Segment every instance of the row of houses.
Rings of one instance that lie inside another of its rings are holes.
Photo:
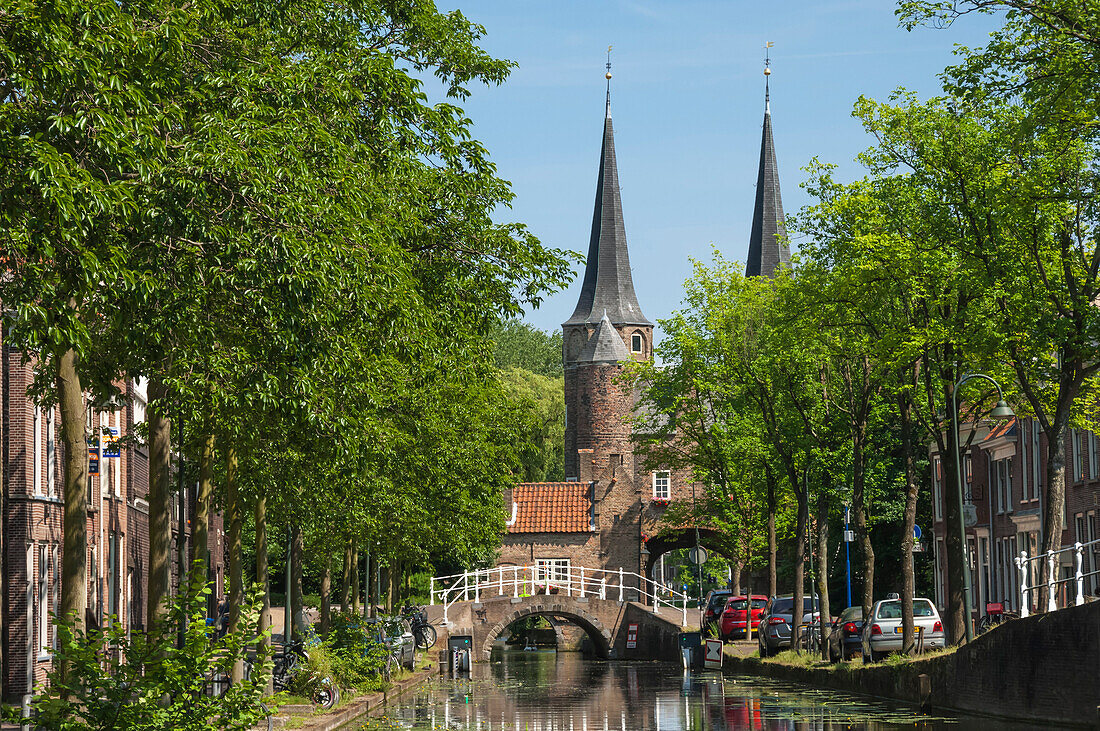
[[[1041,552],[1043,533],[1044,490],[1047,480],[1048,442],[1035,418],[1016,418],[1000,423],[979,422],[970,450],[961,468],[964,476],[963,495],[971,587],[971,611],[976,617],[985,613],[987,603],[1003,602],[1008,610],[1021,611],[1021,589],[1024,578],[1015,561],[1023,551],[1032,558]],[[1073,547],[1077,541],[1085,545],[1100,538],[1100,436],[1087,430],[1070,429],[1065,439],[1066,485],[1061,547]],[[937,605],[946,606],[947,573],[945,512],[947,500],[957,500],[957,488],[945,482],[942,460],[934,445],[930,454],[933,496],[933,542]],[[1076,559],[1070,550],[1056,556],[1059,607],[1074,603]],[[1083,557],[1084,588],[1086,595],[1100,595],[1100,542],[1085,549]],[[1029,562],[1026,577],[1028,587],[1034,587],[1039,579],[1039,562]],[[1029,609],[1035,611],[1039,593],[1029,592]],[[964,443],[970,432],[964,429]]]
[[[63,533],[63,447],[59,408],[39,406],[26,394],[33,377],[33,362],[26,362],[22,353],[2,347],[0,449],[3,483],[0,493],[0,582],[0,693],[6,701],[19,700],[45,679],[59,638],[54,617],[59,604]],[[148,511],[148,453],[135,428],[145,420],[147,394],[143,381],[116,383],[122,394],[117,403],[87,404],[85,430],[88,440],[89,475],[87,489],[87,598],[86,627],[102,627],[120,623],[128,632],[145,628],[149,530]],[[190,529],[194,506],[193,485],[174,495],[171,505],[173,545],[191,555]],[[224,537],[220,516],[213,517],[208,544],[215,601],[223,597]],[[178,587],[179,565],[173,561],[171,587]]]

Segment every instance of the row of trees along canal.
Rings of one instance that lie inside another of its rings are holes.
[[[945,493],[953,495],[957,477],[953,451],[966,452],[977,431],[964,429],[964,443],[957,445],[952,423],[981,420],[993,405],[995,393],[970,385],[958,396],[958,415],[950,413],[954,387],[966,373],[985,372],[1006,385],[1017,412],[1036,418],[1051,447],[1043,487],[1043,551],[1060,548],[1065,492],[1065,439],[1069,425],[1096,428],[1096,344],[1100,339],[1097,179],[1100,2],[905,2],[898,11],[904,25],[946,24],[973,10],[1010,8],[986,49],[958,51],[957,64],[943,73],[944,96],[924,101],[901,89],[885,104],[861,97],[853,110],[875,142],[859,159],[867,176],[849,183],[835,181],[830,166],[813,161],[805,187],[817,201],[787,222],[802,255],[774,279],[748,279],[716,253],[712,265],[698,263],[686,289],[685,308],[661,324],[667,336],[656,350],[662,366],[640,365],[635,374],[645,387],[643,423],[650,463],[689,467],[706,487],[706,499],[669,511],[669,523],[710,522],[728,535],[738,567],[767,564],[769,594],[776,594],[776,532],[793,531],[794,622],[798,625],[804,592],[804,549],[812,539],[818,562],[818,589],[828,619],[828,528],[838,524],[841,504],[850,504],[862,562],[861,604],[866,615],[875,596],[876,553],[890,552],[900,566],[904,616],[904,645],[913,648],[913,525],[929,480],[926,445],[932,441],[943,458]],[[948,632],[964,637],[963,568],[958,501],[947,499]]]
[[[430,2],[235,1],[43,3],[26,1],[0,15],[0,140],[4,194],[0,217],[6,274],[0,282],[8,346],[35,358],[34,398],[60,406],[64,452],[64,540],[59,616],[72,623],[84,617],[87,592],[85,414],[126,379],[148,377],[149,512],[148,609],[152,633],[163,632],[169,581],[172,452],[178,452],[198,485],[192,578],[206,581],[206,540],[212,510],[225,512],[231,625],[236,625],[245,590],[242,543],[251,534],[255,581],[266,584],[269,536],[292,532],[294,602],[300,607],[302,551],[322,556],[327,583],[332,555],[352,559],[361,545],[394,566],[442,556],[470,565],[490,554],[504,526],[501,492],[522,468],[519,436],[530,424],[529,404],[508,391],[494,369],[488,335],[498,322],[567,282],[571,261],[515,224],[496,224],[490,214],[512,198],[458,105],[473,85],[502,83],[512,65],[479,49],[480,28],[456,12],[440,14]],[[439,100],[429,100],[421,79],[430,76]]]

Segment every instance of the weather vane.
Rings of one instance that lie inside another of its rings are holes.
[[[774,42],[768,41],[765,46],[765,66],[764,73],[766,81],[765,88],[765,110],[770,112],[770,95],[769,78],[771,74],[770,65],[770,49],[774,46]]]
[[[605,112],[608,117],[610,116],[610,81],[612,77],[611,70],[610,54],[613,47],[609,44],[607,51],[607,57],[605,78],[607,81],[607,87],[605,108]]]

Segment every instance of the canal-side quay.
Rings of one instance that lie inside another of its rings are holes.
[[[1004,719],[1100,728],[1100,601],[1008,622],[976,638],[972,643],[957,650],[899,664],[889,663],[866,664],[846,663],[817,667],[793,665],[747,656],[728,646],[724,660],[725,672],[761,676],[850,693],[855,693],[914,704],[926,711],[946,711],[986,715]]]

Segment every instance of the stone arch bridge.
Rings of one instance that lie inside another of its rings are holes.
[[[596,655],[605,659],[674,659],[678,657],[678,634],[699,628],[697,610],[686,608],[687,596],[632,573],[572,567],[547,570],[542,567],[508,567],[432,579],[432,604],[428,616],[440,629],[441,643],[448,636],[471,636],[474,661],[488,661],[494,643],[516,621],[535,615],[573,624],[586,634]]]

